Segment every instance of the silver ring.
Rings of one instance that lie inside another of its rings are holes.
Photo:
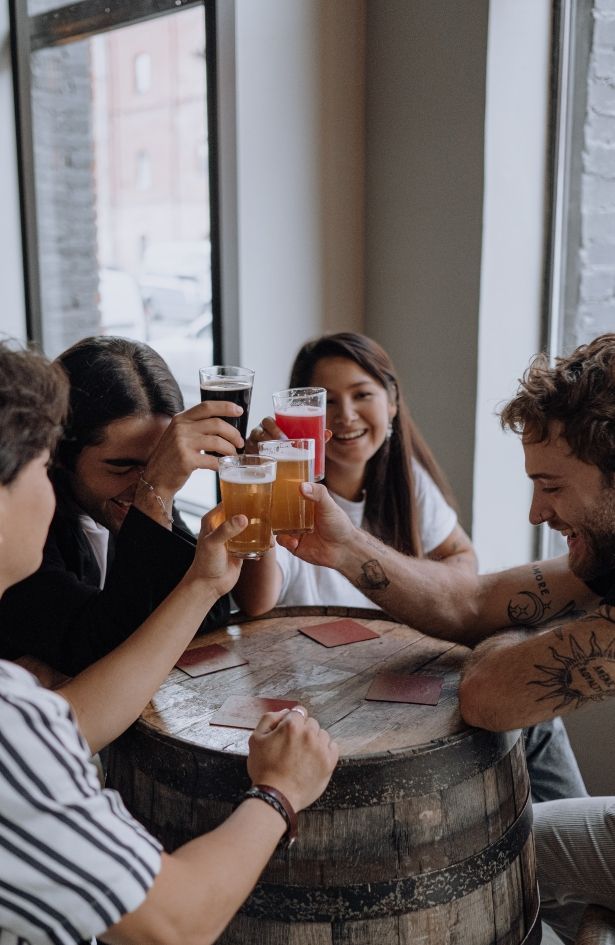
[[[307,714],[303,708],[299,706],[295,706],[290,709],[291,712],[296,712],[302,716],[303,718],[307,718]]]

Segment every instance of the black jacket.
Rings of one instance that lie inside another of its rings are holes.
[[[13,659],[26,655],[37,657],[60,671],[73,675],[113,649],[135,630],[178,583],[192,561],[196,542],[192,535],[176,524],[172,532],[167,530],[133,507],[129,511],[117,537],[109,539],[108,570],[103,590],[99,588],[100,572],[87,538],[78,521],[79,510],[59,492],[58,504],[44,550],[42,565],[36,573],[5,592],[0,602],[0,658]],[[206,630],[225,623],[230,610],[229,598],[225,595],[206,616],[200,630]]]

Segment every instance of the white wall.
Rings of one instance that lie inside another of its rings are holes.
[[[0,309],[0,332],[23,340],[26,334],[24,293],[18,182],[16,158],[15,131],[9,28],[8,0],[0,0],[0,130],[0,246],[0,284],[2,288],[2,303]]]
[[[459,500],[464,526],[469,530],[472,524],[478,318],[481,265],[484,106],[486,73],[488,0],[465,0],[464,4],[441,0],[380,0],[368,4],[367,57],[367,209],[366,328],[392,355],[412,411],[448,475]]]
[[[551,0],[491,0],[489,18],[485,136],[485,176],[476,419],[473,536],[483,569],[493,570],[527,561],[533,554],[533,530],[528,524],[530,488],[524,474],[522,450],[516,436],[501,432],[495,410],[514,393],[517,380],[540,345],[540,320],[543,259]]]
[[[235,0],[235,130],[237,150],[238,304],[240,329],[239,354],[241,362],[256,370],[251,422],[271,413],[271,391],[287,385],[290,364],[301,342],[325,330],[361,329],[363,324],[364,188],[364,1],[357,0]]]

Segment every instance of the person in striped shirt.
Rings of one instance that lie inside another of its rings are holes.
[[[246,798],[219,828],[186,844],[170,856],[126,810],[118,794],[101,788],[90,757],[134,721],[197,630],[204,612],[234,585],[241,565],[226,553],[225,542],[246,527],[245,516],[237,516],[213,530],[204,520],[194,560],[177,586],[135,633],[110,653],[52,692],[22,667],[0,660],[0,941],[5,945],[70,945],[97,937],[112,945],[213,943],[251,890],[287,827],[287,818],[315,800],[325,788],[338,757],[338,747],[304,710],[264,715],[251,739],[247,770],[254,784],[273,785],[282,799],[277,808],[260,796]],[[67,383],[61,368],[38,355],[0,344],[0,593],[38,568],[56,501],[46,470],[67,405]]]

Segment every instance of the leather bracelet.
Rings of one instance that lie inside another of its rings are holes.
[[[248,789],[241,799],[256,798],[262,800],[277,811],[283,818],[287,825],[287,829],[282,839],[287,847],[291,846],[297,838],[297,815],[289,801],[284,794],[272,786],[265,784],[257,784]]]

